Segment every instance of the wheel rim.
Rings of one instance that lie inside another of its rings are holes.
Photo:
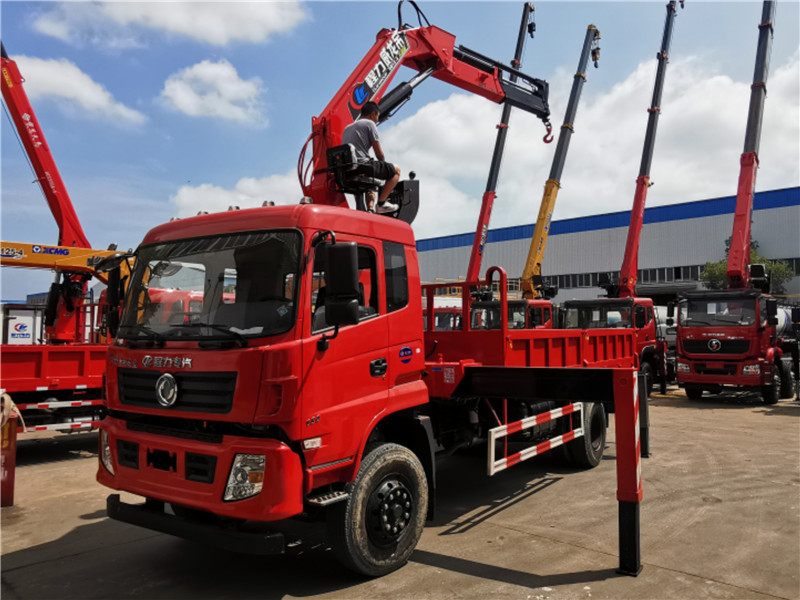
[[[371,494],[367,507],[367,516],[366,520],[368,536],[373,543],[381,547],[388,547],[396,544],[408,529],[415,509],[413,496],[405,484],[396,478],[390,477],[382,482]]]

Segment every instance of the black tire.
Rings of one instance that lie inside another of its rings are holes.
[[[780,397],[782,399],[790,399],[794,397],[795,387],[793,376],[790,363],[784,362],[782,363],[781,374]]]
[[[780,372],[777,366],[773,364],[772,383],[773,384],[762,386],[761,393],[762,398],[765,404],[772,405],[778,403],[780,395],[781,381],[781,377]]]
[[[569,442],[567,447],[570,458],[575,465],[585,468],[592,468],[598,465],[603,456],[606,438],[606,416],[604,407],[602,403],[596,403],[584,402],[582,415],[584,435],[576,440]]]
[[[650,397],[654,386],[655,372],[651,363],[647,361],[642,361],[639,371],[640,374],[645,376],[647,396]]]
[[[684,388],[685,393],[688,399],[692,401],[697,401],[701,400],[703,392],[702,388],[696,385],[686,384]]]
[[[408,448],[388,442],[377,447],[364,456],[348,499],[331,506],[327,515],[328,541],[337,559],[346,567],[358,573],[372,577],[385,575],[404,565],[414,550],[423,531],[428,505],[428,485],[424,470],[418,458]]]

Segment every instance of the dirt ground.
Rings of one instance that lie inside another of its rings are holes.
[[[765,407],[756,396],[728,395],[691,403],[676,387],[664,395],[654,394],[650,403],[650,457],[642,461],[644,497],[641,507],[641,574],[636,578],[615,573],[619,563],[613,422],[604,459],[597,468],[580,473],[543,456],[488,478],[482,456],[457,455],[440,464],[437,519],[428,525],[410,562],[398,571],[375,581],[358,577],[338,566],[318,529],[304,524],[291,525],[289,532],[303,538],[283,556],[260,558],[224,552],[106,519],[105,498],[111,492],[96,483],[96,434],[24,439],[19,443],[15,504],[2,509],[2,594],[3,600],[121,598],[283,598],[412,599],[503,598],[529,600],[596,599],[800,598],[800,402],[787,400]]]

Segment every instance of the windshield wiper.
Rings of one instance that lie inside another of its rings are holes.
[[[175,325],[176,328],[197,328],[206,327],[215,331],[227,334],[231,338],[235,339],[240,347],[247,347],[247,339],[241,334],[232,330],[227,326],[219,324],[207,323],[199,322],[195,321],[195,322],[186,323]]]
[[[163,335],[155,331],[144,325],[136,323],[136,324],[123,325],[120,329],[131,330],[138,334],[144,334],[148,336],[147,341],[151,341],[154,345],[157,343],[163,345],[164,341]],[[139,340],[128,339],[128,343],[137,343]]]

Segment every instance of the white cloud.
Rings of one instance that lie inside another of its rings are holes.
[[[218,62],[205,61],[186,68],[170,76],[165,83],[161,96],[162,100],[172,107],[190,116],[202,116],[215,117],[245,123],[264,125],[265,121],[260,109],[259,98],[262,87],[259,78],[244,80],[240,78],[235,68],[227,61],[223,60]]]
[[[42,98],[55,99],[61,107],[86,118],[100,117],[121,124],[139,125],[146,121],[145,115],[115,100],[112,94],[71,62],[65,59],[54,60],[23,56],[14,57],[21,72],[25,74],[25,91],[31,101]]]
[[[673,61],[668,69],[650,175],[655,185],[648,191],[648,207],[736,194],[751,83],[734,81],[698,60]],[[421,209],[413,228],[419,238],[474,231],[489,168],[501,108],[480,98],[457,93],[446,100],[425,105],[417,113],[382,131],[382,143],[388,159],[397,163],[405,173],[415,169],[421,182]],[[582,93],[554,216],[555,220],[631,209],[641,159],[656,64],[653,59],[642,64],[624,80],[602,95],[591,93],[591,72]],[[540,121],[516,109],[512,114],[491,224],[493,228],[535,222],[557,142],[545,146],[541,141],[544,130]],[[761,140],[758,190],[800,185],[800,94],[797,74],[799,66],[797,54],[786,65],[774,66],[767,84],[768,93]],[[551,79],[552,120],[557,139],[573,77],[565,72]],[[460,191],[460,205],[452,207],[447,189]]]
[[[134,32],[137,28],[168,32],[220,46],[236,41],[257,43],[267,41],[271,36],[290,30],[308,18],[307,12],[298,1],[269,2],[171,2],[163,0],[159,2],[114,2],[98,3],[64,2],[38,16],[33,27],[41,33],[55,37],[67,42],[117,48],[141,45]]]
[[[669,64],[650,175],[655,185],[648,191],[648,207],[736,194],[751,83],[734,81],[698,60],[687,59]],[[427,104],[412,115],[380,131],[387,159],[400,165],[404,178],[413,169],[421,183],[421,208],[413,226],[418,239],[474,231],[487,178],[501,107],[478,97],[455,94],[444,100]],[[639,169],[656,65],[653,59],[642,64],[624,80],[603,95],[591,93],[591,71],[582,93],[554,215],[555,220],[631,209]],[[544,127],[538,119],[515,109],[512,114],[491,225],[495,228],[535,222],[572,82],[571,73],[564,72],[551,79],[551,103],[556,141],[549,145],[543,144]],[[800,85],[796,76],[800,63],[796,54],[786,65],[774,66],[769,79],[759,157],[761,162],[757,191],[800,185]],[[264,199],[274,199],[280,204],[295,204],[301,196],[295,173],[259,179],[242,179],[232,191],[209,185],[181,188],[173,200],[182,215],[194,214],[198,210],[224,210],[228,205],[259,206]]]
[[[262,206],[265,201],[271,201],[278,205],[297,204],[302,196],[295,171],[282,175],[275,175],[259,179],[248,177],[240,179],[231,191],[212,184],[202,184],[198,186],[182,186],[170,200],[177,209],[177,216],[182,217],[193,216],[200,211],[217,212],[224,211],[230,206],[237,206],[242,209]]]

